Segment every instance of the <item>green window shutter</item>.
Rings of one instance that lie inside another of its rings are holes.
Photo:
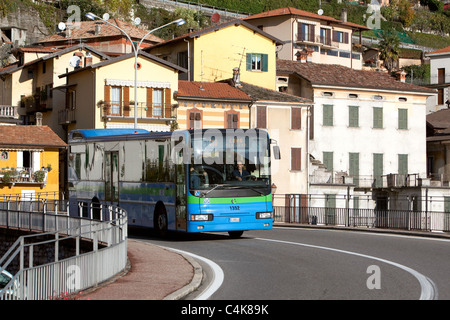
[[[359,216],[359,196],[354,196],[353,199],[353,216]]]
[[[356,185],[354,186],[359,186],[359,153],[349,153],[349,173],[353,178],[353,183]]]
[[[359,127],[359,107],[357,106],[349,106],[349,127]]]
[[[333,126],[333,105],[323,105],[323,125],[326,126]]]
[[[408,155],[406,154],[399,154],[398,157],[398,173],[401,174],[408,174]]]
[[[444,212],[449,213],[450,213],[450,197],[445,196],[444,199]]]
[[[375,186],[378,187],[382,187],[383,185],[382,181],[383,169],[383,154],[373,154],[373,175],[375,182]]]
[[[266,71],[267,73],[268,69],[268,54],[263,54],[261,55],[262,63],[262,71]]]
[[[406,109],[398,109],[398,129],[408,129],[408,110]]]
[[[327,170],[332,172],[333,170],[333,152],[323,152],[323,164],[326,166]]]
[[[374,107],[373,110],[373,128],[383,128],[383,109],[379,107]]]
[[[246,56],[246,70],[249,71],[251,70],[252,66],[251,61],[252,55],[251,53],[247,53]]]

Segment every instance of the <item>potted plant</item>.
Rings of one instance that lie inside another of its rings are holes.
[[[52,169],[52,167],[50,163],[48,164],[47,165],[47,170],[49,173]]]
[[[34,178],[36,182],[44,182],[45,176],[45,171],[41,170],[34,172]]]

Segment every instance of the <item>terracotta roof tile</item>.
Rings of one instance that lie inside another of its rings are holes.
[[[318,14],[302,10],[292,7],[283,7],[285,8],[280,8],[260,13],[243,18],[243,20],[250,20],[255,19],[272,17],[286,15],[293,15],[310,18],[318,19],[330,22],[333,22],[345,25],[351,27],[355,27],[363,29],[369,29],[368,27],[360,25],[350,22],[344,22],[329,16],[320,15]]]
[[[436,93],[436,90],[427,88],[404,82],[399,81],[385,72],[358,70],[338,65],[312,63],[312,62],[303,63],[295,61],[285,60],[277,60],[277,72],[281,72],[294,73],[307,80],[314,85],[326,85],[342,87],[351,87],[373,89],[380,89],[402,91],[408,91],[430,93]]]
[[[184,81],[180,80],[178,83],[178,97],[204,98],[219,99],[247,100],[251,101],[253,99],[242,91],[232,86],[227,83],[215,82]]]
[[[25,125],[0,125],[0,146],[14,146],[18,147],[23,146],[50,147],[65,147],[66,143],[53,131],[47,126]]]
[[[450,46],[443,48],[427,53],[427,55],[438,54],[446,53],[450,53]]]
[[[118,36],[124,36],[118,29],[110,25],[99,20],[93,21],[80,21],[80,28],[73,28],[72,30],[71,39],[83,39]],[[133,39],[141,39],[149,31],[134,26],[118,19],[111,19],[107,21],[121,28]],[[60,41],[66,41],[66,31],[48,36],[37,43],[42,43]],[[151,34],[146,37],[146,42],[150,41],[156,43],[162,42],[162,39]],[[100,33],[96,36],[95,31],[95,25],[100,23],[101,27]]]

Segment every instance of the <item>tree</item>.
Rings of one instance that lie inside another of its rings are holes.
[[[384,30],[382,33],[382,38],[379,43],[380,54],[380,58],[384,61],[384,65],[389,72],[391,72],[397,68],[399,55],[400,44],[400,40],[398,36],[394,31],[390,31]]]

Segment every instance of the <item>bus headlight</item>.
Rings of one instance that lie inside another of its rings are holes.
[[[192,214],[190,218],[191,221],[212,221],[213,219],[213,215],[211,214]]]
[[[257,212],[256,217],[258,219],[268,219],[272,218],[272,212]]]

